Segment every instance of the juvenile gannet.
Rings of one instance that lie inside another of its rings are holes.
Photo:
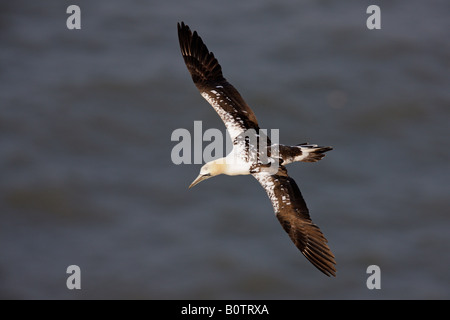
[[[192,34],[189,27],[182,22],[178,26],[178,34],[182,55],[194,82],[201,94],[212,106],[219,115],[224,123],[233,143],[233,149],[226,157],[208,162],[201,168],[199,176],[193,181],[189,188],[208,178],[222,174],[233,175],[246,175],[251,174],[262,185],[271,201],[277,218],[290,238],[305,257],[322,272],[328,276],[336,274],[334,256],[328,246],[327,241],[319,227],[312,222],[307,206],[295,181],[288,176],[285,165],[296,161],[309,162],[317,162],[325,156],[324,152],[333,148],[309,144],[303,144],[295,146],[272,145],[258,125],[257,119],[252,111],[235,88],[223,77],[221,67],[211,51],[209,51],[195,30]],[[257,138],[258,142],[267,138],[267,145],[264,149],[249,141],[248,137],[243,137],[248,132],[253,130]],[[277,162],[274,171],[272,165]],[[264,162],[262,155],[267,155]]]

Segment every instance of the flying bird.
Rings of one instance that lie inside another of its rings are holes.
[[[294,146],[279,145],[272,145],[269,139],[259,127],[255,115],[236,89],[224,78],[221,67],[213,53],[209,51],[196,31],[192,32],[187,25],[182,22],[177,24],[179,43],[184,61],[190,73],[194,83],[202,95],[211,105],[218,114],[224,123],[233,143],[233,150],[225,157],[211,161],[202,166],[199,175],[188,188],[190,188],[207,179],[221,174],[232,175],[252,175],[261,185],[265,190],[272,204],[277,218],[286,232],[299,250],[313,265],[327,276],[336,276],[335,261],[334,256],[327,244],[327,240],[317,225],[313,223],[310,217],[308,208],[296,183],[288,174],[285,165],[296,161],[309,162],[317,162],[325,156],[325,152],[332,150],[332,147],[326,147],[313,144],[302,144]],[[254,132],[255,139],[249,139],[248,132]],[[260,141],[267,141],[266,145],[262,147]]]

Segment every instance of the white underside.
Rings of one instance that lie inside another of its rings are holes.
[[[252,164],[251,162],[244,161],[244,159],[233,151],[223,159],[226,165],[225,168],[224,174],[231,175],[246,175],[250,174],[250,168]]]

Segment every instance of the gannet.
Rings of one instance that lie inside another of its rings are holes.
[[[301,193],[295,181],[288,175],[285,165],[296,161],[309,162],[317,162],[325,156],[325,152],[332,150],[332,147],[326,147],[313,144],[301,144],[296,146],[272,145],[263,131],[259,128],[257,120],[253,112],[238,92],[223,76],[221,67],[213,53],[209,51],[195,30],[193,34],[188,26],[182,22],[177,24],[179,42],[183,58],[195,84],[201,94],[212,106],[224,123],[233,143],[233,149],[226,157],[210,161],[201,167],[199,176],[193,181],[189,188],[193,187],[202,181],[221,174],[232,175],[252,175],[261,185],[265,190],[273,206],[275,214],[282,226],[301,253],[317,268],[327,276],[336,276],[335,259],[327,244],[327,240],[317,225],[312,222],[308,209]],[[249,141],[248,137],[242,138],[249,131],[254,131],[258,141],[258,145]],[[259,142],[266,138],[268,142],[266,148],[258,148]],[[267,156],[263,162],[262,154]],[[275,161],[275,170],[272,169]]]

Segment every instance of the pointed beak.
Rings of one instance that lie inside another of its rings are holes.
[[[201,182],[202,181],[203,181],[211,177],[211,175],[210,174],[204,175],[200,174],[191,184],[189,187],[189,189],[194,186]]]

